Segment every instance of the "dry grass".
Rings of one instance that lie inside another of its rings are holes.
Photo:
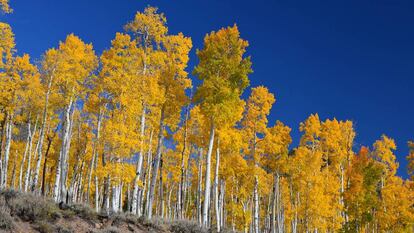
[[[50,233],[54,232],[63,233],[70,233],[77,232],[76,226],[71,222],[75,221],[82,222],[88,232],[101,233],[115,233],[129,231],[133,231],[137,229],[145,231],[158,233],[162,232],[185,233],[207,233],[212,232],[207,229],[199,226],[197,222],[185,220],[168,220],[160,218],[154,218],[150,220],[143,218],[138,218],[134,215],[125,213],[112,214],[108,216],[99,214],[89,207],[81,204],[66,205],[62,203],[58,205],[53,201],[48,199],[30,194],[25,194],[12,190],[2,190],[0,193],[0,231],[12,232],[16,225],[16,220],[30,223],[31,227],[42,233]],[[105,224],[107,221],[110,225]]]

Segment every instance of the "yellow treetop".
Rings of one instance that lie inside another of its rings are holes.
[[[73,34],[69,34],[64,42],[60,42],[57,52],[56,69],[56,84],[58,85],[59,91],[66,99],[81,97],[84,93],[85,89],[84,85],[91,74],[98,65],[98,61],[91,44],[86,44],[78,37]]]
[[[139,39],[138,43],[143,43],[143,47],[149,47],[153,41],[159,44],[163,38],[167,33],[168,29],[166,26],[166,17],[161,13],[157,13],[158,8],[149,6],[149,7],[145,8],[144,12],[137,12],[135,16],[134,20],[125,25],[125,30],[134,33]]]
[[[321,131],[321,122],[320,122],[318,114],[313,114],[304,122],[300,123],[300,131],[304,133],[301,138],[300,143],[302,145],[306,145],[314,147],[318,146],[319,142],[319,139]]]
[[[10,7],[9,2],[9,0],[0,0],[0,8],[3,12],[7,13],[11,13],[13,11]]]
[[[236,25],[235,26],[220,29],[219,31],[208,34],[204,39],[204,48],[196,52],[199,59],[199,64],[195,67],[194,72],[203,82],[199,87],[194,97],[195,102],[200,103],[201,108],[205,115],[212,119],[214,124],[223,124],[232,125],[240,119],[243,105],[243,101],[239,98],[243,91],[249,84],[248,74],[252,73],[250,58],[245,58],[244,54],[248,45],[247,41],[240,38],[240,34]]]
[[[15,45],[14,35],[10,26],[6,23],[0,22],[0,76],[2,70],[6,69],[6,65],[11,63],[12,57],[14,51]]]
[[[385,135],[382,135],[380,140],[378,140],[373,144],[374,148],[373,153],[375,158],[383,164],[386,170],[386,171],[390,172],[391,176],[395,174],[398,167],[398,163],[396,161],[396,157],[393,151],[396,150],[396,145],[394,140],[390,138]]]

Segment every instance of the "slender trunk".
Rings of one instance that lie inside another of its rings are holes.
[[[95,211],[98,212],[100,211],[99,198],[99,182],[98,177],[99,176],[95,175]]]
[[[203,214],[203,226],[208,227],[209,210],[210,196],[210,191],[211,183],[210,179],[211,167],[211,156],[213,148],[215,132],[214,124],[212,121],[210,131],[210,137],[208,150],[206,160],[206,173],[205,180],[204,195]]]
[[[141,214],[141,208],[138,207],[138,192],[139,186],[138,182],[141,178],[142,167],[144,154],[143,149],[144,151],[144,144],[145,128],[146,112],[146,108],[144,104],[141,118],[140,139],[140,150],[136,166],[136,174],[133,182],[134,186],[132,197],[132,213],[136,213],[139,217]]]
[[[147,207],[149,192],[148,194],[151,180],[151,176],[152,160],[152,146],[153,134],[153,130],[150,131],[149,146],[147,154],[147,168],[144,177],[145,182],[144,185],[144,189],[143,189],[140,197],[141,199],[139,202],[139,208],[141,209],[141,213],[147,213]],[[145,204],[144,206],[144,198],[147,198]]]
[[[83,161],[81,167],[80,171],[80,175],[78,184],[75,195],[75,202],[77,203],[81,203],[84,201],[82,200],[83,194],[83,178],[85,163],[85,161]]]
[[[159,195],[160,201],[159,199],[160,209],[160,213],[158,213],[161,217],[162,219],[164,216],[164,197],[163,178],[163,161],[161,157],[160,161],[160,165],[159,170],[160,170],[159,181]]]
[[[189,181],[190,179],[191,171],[190,173],[191,161],[191,157],[192,156],[188,156],[187,164],[187,168],[185,170],[184,186],[183,191],[183,198],[182,200],[183,204],[183,208],[182,212],[183,212],[182,216],[184,219],[189,218],[192,216],[187,216],[188,211],[188,207],[191,201],[191,186]],[[190,154],[191,155],[191,151]]]
[[[259,233],[259,199],[258,186],[259,180],[256,171],[258,167],[258,165],[256,157],[256,131],[254,130],[252,145],[252,156],[254,164],[254,181],[253,200],[253,232],[255,233]]]
[[[5,145],[2,171],[1,178],[1,182],[0,187],[2,188],[6,188],[7,186],[8,164],[9,160],[10,148],[12,139],[13,119],[13,114],[11,114],[7,116],[8,119],[6,123],[6,136]]]
[[[64,121],[62,135],[62,144],[60,153],[58,159],[56,169],[56,177],[55,181],[53,199],[54,197],[55,202],[59,202],[63,200],[62,198],[65,194],[66,193],[62,193],[62,187],[65,186],[62,182],[65,179],[61,177],[65,176],[64,175],[64,168],[66,165],[67,146],[69,138],[70,124],[70,114],[72,106],[72,99],[70,99],[69,104],[66,106],[64,116]]]
[[[254,184],[253,202],[254,208],[253,212],[254,216],[253,215],[254,220],[253,225],[253,232],[255,233],[259,233],[259,202],[258,185],[258,178],[256,174]]]
[[[276,204],[277,206],[277,196],[278,188],[277,177],[278,176],[274,175],[274,179],[272,192],[271,207],[270,227],[270,229],[271,233],[276,233],[277,229],[276,221],[277,209]]]
[[[171,203],[171,199],[174,188],[172,184],[172,187],[169,188],[167,203],[167,207],[168,219],[172,219],[173,211],[172,205]],[[167,191],[168,189],[168,183],[167,185]]]
[[[42,196],[45,196],[45,185],[46,173],[48,157],[49,152],[53,139],[53,138],[48,137],[48,144],[46,149],[44,161],[43,168],[42,180],[41,191]]]
[[[68,202],[68,197],[67,182],[68,178],[69,160],[70,151],[71,141],[73,126],[73,121],[75,110],[75,109],[70,113],[69,122],[69,132],[67,133],[65,153],[64,151],[63,156],[64,159],[62,165],[61,183],[60,181],[61,188],[61,200],[65,200],[67,204]]]
[[[149,205],[149,200],[151,183],[152,177],[151,179],[152,169],[153,165],[154,167],[154,162],[152,156],[152,140],[153,130],[151,131],[150,142],[150,147],[148,151],[148,155],[147,176],[148,176],[147,183],[147,189],[146,202],[145,209],[146,207],[145,213],[147,213],[148,215]]]
[[[92,180],[92,175],[97,166],[98,154],[98,146],[100,135],[101,124],[103,116],[103,110],[100,110],[99,113],[97,121],[96,131],[96,135],[94,140],[92,152],[92,158],[89,165],[87,189],[87,194],[86,199],[89,204],[90,193],[90,189]]]
[[[48,88],[45,97],[45,107],[44,105],[42,124],[40,131],[37,148],[37,158],[36,165],[34,173],[34,176],[31,189],[32,192],[35,192],[38,182],[39,174],[42,158],[42,150],[45,133],[47,117],[47,111],[49,99],[53,77],[53,75],[49,80],[48,84]]]
[[[185,121],[184,126],[183,144],[183,148],[181,152],[181,168],[180,173],[181,171],[180,181],[178,191],[177,201],[178,201],[177,207],[178,217],[179,219],[183,218],[183,210],[184,206],[183,203],[183,199],[184,191],[183,193],[184,185],[184,179],[185,161],[185,157],[187,146],[188,125],[189,111],[189,104],[186,109],[186,113],[184,121]]]
[[[15,158],[13,160],[13,168],[12,173],[11,186],[14,190],[16,186],[16,163],[18,155],[18,151],[16,149],[15,154]]]
[[[277,227],[278,233],[283,233],[284,231],[284,217],[283,204],[281,187],[280,182],[280,176],[278,172],[277,172],[275,176],[275,182],[276,208]]]
[[[217,140],[216,153],[216,165],[215,170],[214,189],[214,196],[215,204],[216,222],[217,232],[219,232],[221,231],[220,226],[220,222],[221,222],[220,218],[219,199],[219,191],[218,187],[219,177],[219,165],[220,157],[219,144],[219,140]]]
[[[341,183],[340,192],[340,197],[339,202],[341,207],[341,215],[345,222],[343,223],[346,224],[348,222],[347,219],[346,213],[344,205],[344,188],[345,184],[344,177],[344,169],[343,165],[340,165],[340,185]]]
[[[156,181],[160,164],[161,157],[161,153],[164,135],[164,107],[163,107],[161,111],[160,123],[158,135],[158,140],[155,159],[153,166],[150,189],[149,191],[148,212],[148,216],[147,216],[150,220],[152,217],[152,209],[154,198]]]
[[[105,179],[104,183],[103,200],[102,206],[106,213],[109,213],[110,207],[110,193],[111,181],[111,177],[108,175]]]
[[[32,136],[31,127],[31,123],[30,116],[27,125],[27,131],[28,129],[27,136],[25,150],[23,156],[20,167],[19,182],[19,190],[22,191],[23,187],[23,174],[25,161],[28,153],[29,148],[30,140]]]
[[[223,229],[225,227],[226,223],[226,218],[225,201],[225,181],[223,180],[221,180],[220,197],[219,210],[220,208],[220,220],[221,218],[220,225],[220,229]]]
[[[198,183],[197,202],[197,218],[200,225],[202,224],[202,172],[203,154],[203,149],[201,148],[199,149],[198,166]]]
[[[32,152],[32,148],[34,136],[36,133],[37,127],[38,117],[36,117],[36,121],[35,124],[34,129],[30,136],[29,146],[28,155],[28,162],[25,177],[25,181],[24,192],[27,192],[29,187],[31,171],[31,166]]]
[[[68,198],[67,203],[69,203],[73,202],[74,198],[75,197],[76,197],[75,193],[76,181],[81,178],[83,166],[83,160],[81,163],[81,157],[87,152],[87,148],[86,146],[83,152],[78,151],[80,152],[77,153],[76,163],[73,169],[73,176],[70,183],[68,190],[68,195],[67,193]],[[79,126],[80,128],[80,123]],[[80,139],[80,134],[79,137]]]
[[[121,189],[121,184],[116,184],[118,185],[114,185],[112,189],[112,208],[113,212],[118,213],[120,211],[120,207]]]

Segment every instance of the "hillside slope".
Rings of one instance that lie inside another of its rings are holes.
[[[208,231],[200,227],[194,222],[184,220],[180,221],[171,221],[156,219],[150,221],[127,214],[116,214],[108,215],[95,213],[90,207],[77,204],[71,205],[56,205],[53,201],[40,197],[29,194],[25,194],[11,190],[0,191],[0,232],[35,233],[33,232],[52,233],[56,232],[59,233],[106,233],[129,232],[151,232],[158,233],[169,232],[194,233],[198,232],[203,233]]]

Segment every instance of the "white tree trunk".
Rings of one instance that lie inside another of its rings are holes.
[[[37,123],[38,119],[36,116],[36,120],[35,124],[34,129],[30,136],[28,154],[28,162],[25,177],[25,181],[24,192],[27,192],[29,188],[30,183],[31,169],[32,150],[33,140],[36,133],[37,127]]]
[[[284,214],[283,205],[282,192],[280,182],[280,177],[279,173],[276,173],[275,178],[275,186],[276,204],[275,208],[276,208],[277,227],[278,233],[283,233],[284,231]]]
[[[214,142],[215,130],[213,122],[211,123],[210,136],[209,145],[206,160],[206,170],[205,181],[204,194],[203,213],[203,226],[208,227],[209,210],[210,198],[210,193],[211,183],[210,179],[211,169],[211,158],[213,147]]]
[[[259,233],[259,202],[258,185],[258,178],[256,174],[255,178],[253,198],[254,212],[253,210],[254,217],[253,215],[254,220],[253,225],[253,232],[255,233]]]
[[[225,184],[224,180],[221,180],[220,196],[219,200],[220,200],[219,204],[220,214],[220,220],[221,218],[220,225],[220,229],[223,229],[225,227],[226,221],[225,223],[226,218],[225,201]]]
[[[66,193],[62,189],[67,185],[63,183],[66,181],[64,177],[66,172],[65,170],[67,159],[68,150],[69,138],[71,123],[71,111],[73,99],[70,99],[69,103],[65,109],[64,116],[64,122],[62,134],[62,144],[56,167],[56,176],[54,188],[54,192],[53,197],[56,203],[57,202],[64,201],[64,196],[66,196]]]
[[[136,214],[141,217],[141,209],[138,205],[138,191],[139,187],[138,182],[141,178],[143,160],[144,154],[143,149],[144,151],[144,144],[145,128],[146,112],[146,108],[144,105],[141,117],[140,139],[140,150],[136,166],[136,174],[133,183],[134,183],[134,187],[132,197],[132,213]]]
[[[148,216],[147,216],[150,220],[152,217],[152,208],[154,199],[155,191],[155,187],[157,179],[158,172],[160,164],[161,157],[161,153],[164,135],[164,109],[162,109],[161,112],[160,124],[159,129],[158,136],[158,140],[155,159],[153,166],[151,181],[151,183],[149,191],[148,212]]]
[[[12,139],[13,119],[13,115],[12,114],[8,116],[8,119],[6,123],[6,137],[4,153],[4,158],[2,166],[2,170],[0,187],[2,188],[6,188],[7,186],[7,180],[8,166],[10,150],[11,143]]]
[[[100,211],[99,196],[99,185],[98,176],[95,176],[95,211],[98,212]]]
[[[92,175],[97,166],[98,156],[98,146],[100,135],[101,124],[103,116],[103,111],[101,110],[100,109],[97,121],[96,131],[96,135],[94,139],[93,149],[91,162],[90,162],[88,174],[87,195],[86,199],[89,204],[90,192],[90,188],[92,180]],[[96,206],[96,200],[99,196],[95,196],[95,207],[98,212],[99,208],[97,204]],[[97,177],[95,174],[95,185],[97,185]],[[95,194],[97,193],[99,192],[95,192]],[[97,186],[96,189],[94,190],[97,190]]]
[[[221,216],[219,205],[219,191],[218,187],[219,177],[219,163],[220,159],[219,142],[218,142],[216,147],[216,165],[215,170],[214,189],[214,196],[215,204],[216,222],[217,232],[219,232],[221,231],[220,226],[221,220],[220,216]]]
[[[145,179],[146,181],[144,185],[144,188],[140,197],[141,199],[139,203],[141,210],[142,213],[148,213],[148,207],[150,183],[151,183],[152,161],[152,150],[153,130],[151,130],[150,133],[149,146],[147,154],[147,167]],[[144,202],[144,198],[146,198],[146,203],[145,207],[143,204]]]
[[[179,219],[183,218],[184,204],[184,198],[185,180],[185,158],[187,146],[188,125],[189,111],[189,104],[186,108],[186,113],[184,121],[183,143],[183,148],[181,152],[181,166],[180,173],[181,171],[180,177],[180,181],[178,189],[177,202],[177,214]]]
[[[198,186],[197,205],[197,218],[200,225],[202,224],[202,186],[202,182],[203,176],[202,178],[202,173],[203,165],[202,167],[203,161],[203,150],[201,147],[199,151],[198,166]]]
[[[36,165],[34,173],[34,176],[31,189],[32,192],[36,191],[36,189],[38,182],[40,169],[42,158],[43,153],[42,152],[43,144],[45,133],[47,117],[47,111],[49,99],[53,77],[52,75],[48,83],[48,88],[45,97],[45,103],[43,113],[42,121],[42,125],[40,131],[37,148],[37,158]]]
[[[25,150],[23,156],[20,167],[19,182],[19,190],[22,191],[23,191],[23,174],[24,166],[28,152],[29,148],[30,140],[32,136],[31,125],[30,116],[27,125],[27,134]]]
[[[70,113],[69,122],[69,132],[67,133],[66,146],[65,153],[63,153],[63,158],[64,158],[63,162],[61,180],[60,185],[61,183],[61,200],[65,200],[66,197],[67,198],[67,182],[68,176],[69,162],[70,149],[72,133],[73,125],[73,119],[75,110],[74,110]],[[67,202],[69,201],[66,199],[66,203]],[[74,104],[72,101],[72,105]]]
[[[116,185],[114,185],[112,189],[112,208],[113,212],[118,213],[120,210],[120,184]]]

